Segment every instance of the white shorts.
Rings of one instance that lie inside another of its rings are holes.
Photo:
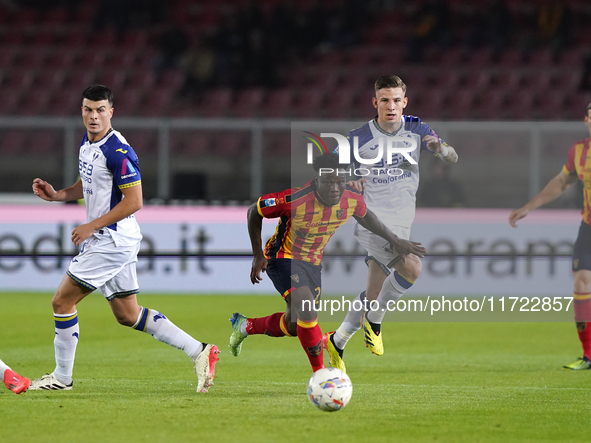
[[[380,264],[384,267],[389,268],[393,266],[393,261],[400,255],[386,240],[379,236],[364,228],[356,222],[354,230],[354,235],[359,244],[367,251],[368,256],[372,257]],[[401,239],[408,240],[410,239],[410,228],[401,226],[394,226],[389,229]]]
[[[140,247],[140,242],[132,246],[116,246],[109,234],[95,234],[83,242],[82,248],[77,256],[73,258],[68,268],[67,275],[80,285],[92,290],[99,289],[104,296],[109,301],[117,297],[124,297],[138,293],[139,288],[136,269],[137,257]]]

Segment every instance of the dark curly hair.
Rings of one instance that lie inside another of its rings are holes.
[[[326,155],[321,155],[314,158],[313,163],[313,169],[318,173],[320,169],[328,168],[336,170],[337,169],[345,167],[339,163],[339,154],[334,152]]]

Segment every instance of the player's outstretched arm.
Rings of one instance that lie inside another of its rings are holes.
[[[458,155],[454,148],[446,143],[442,143],[440,138],[431,135],[427,135],[423,137],[423,141],[426,142],[428,149],[436,154],[436,156],[446,163],[457,163],[458,159]]]
[[[360,225],[388,241],[396,250],[400,254],[401,260],[404,264],[405,260],[405,256],[411,253],[419,257],[423,257],[427,252],[421,243],[404,240],[399,238],[386,227],[377,217],[373,212],[368,209],[366,214],[363,218],[353,215]]]
[[[68,188],[56,191],[51,184],[39,178],[35,178],[33,181],[32,188],[34,194],[47,201],[71,201],[83,198],[82,182],[79,180],[73,185]]]
[[[530,212],[554,200],[564,193],[577,179],[577,176],[573,175],[567,175],[562,171],[556,176],[546,185],[542,191],[529,202],[521,208],[513,210],[509,217],[509,221],[510,225],[516,228],[517,226],[516,222],[526,216]]]
[[[253,260],[250,275],[250,279],[253,284],[259,283],[262,279],[261,272],[266,272],[267,260],[264,255],[262,248],[262,242],[261,238],[263,217],[258,213],[258,203],[254,203],[248,208],[247,219],[248,231],[253,253]]]

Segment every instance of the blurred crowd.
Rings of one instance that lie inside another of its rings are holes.
[[[425,50],[432,47],[443,50],[452,46],[463,46],[467,52],[487,47],[500,54],[509,47],[518,47],[526,53],[541,47],[550,48],[557,53],[573,45],[591,17],[591,7],[580,1],[546,0],[514,3],[503,0],[458,1],[428,0],[410,2],[399,0],[266,1],[241,1],[219,0],[212,2],[181,0],[165,2],[158,0],[98,0],[92,3],[94,10],[92,30],[114,29],[121,39],[128,30],[150,29],[150,45],[160,52],[153,69],[159,74],[170,69],[181,69],[186,78],[179,96],[200,96],[204,90],[213,86],[240,88],[255,86],[275,87],[288,77],[285,73],[316,56],[366,42],[378,33],[375,26],[391,24],[397,29],[379,43],[404,46],[405,62],[416,63],[427,62]],[[76,9],[86,3],[76,0],[0,0],[0,8],[10,12],[26,7],[47,10],[58,7],[66,9],[74,17]]]
[[[295,2],[279,3],[273,7],[263,9],[258,2],[248,3],[241,7],[229,8],[225,13],[221,25],[191,42],[186,34],[178,27],[170,26],[161,36],[158,43],[162,55],[156,69],[160,70],[178,66],[186,71],[186,80],[180,95],[198,96],[207,88],[218,86],[240,88],[260,86],[273,87],[279,84],[282,70],[319,52],[326,52],[348,46],[360,41],[363,19],[367,12],[362,2],[344,1],[330,6],[318,2],[305,9],[295,7]]]

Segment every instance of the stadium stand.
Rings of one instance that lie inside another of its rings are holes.
[[[456,89],[471,89],[474,96],[491,87],[503,90],[498,96],[507,96],[523,87],[532,90],[531,95],[553,86],[571,95],[577,92],[582,61],[588,45],[585,27],[591,13],[582,0],[565,2],[573,12],[571,39],[561,47],[546,45],[536,35],[535,18],[538,4],[532,0],[506,3],[516,29],[503,51],[484,42],[478,48],[465,45],[479,12],[488,6],[488,1],[448,0],[453,40],[451,45],[426,45],[422,64],[407,60],[408,39],[413,31],[413,19],[423,2],[392,9],[378,2],[368,2],[366,7],[343,2],[356,13],[373,16],[374,20],[351,27],[351,34],[340,40],[323,29],[310,33],[310,26],[334,12],[348,24],[351,9],[338,9],[335,2],[300,2],[289,7],[273,0],[249,7],[236,0],[220,0],[203,5],[187,0],[168,1],[167,14],[150,20],[138,14],[127,19],[130,24],[122,33],[116,24],[95,29],[80,23],[99,23],[100,4],[86,0],[69,10],[58,2],[55,6],[0,6],[0,83],[7,106],[2,111],[3,115],[44,115],[69,113],[63,110],[47,109],[47,96],[41,96],[39,105],[32,106],[42,88],[53,90],[79,89],[93,80],[108,83],[120,96],[132,101],[117,109],[126,115],[218,117],[228,115],[245,118],[268,117],[323,118],[329,117],[348,118],[357,112],[346,110],[375,77],[386,72],[398,72],[417,95],[419,88],[427,88],[435,97]],[[213,40],[216,53],[216,79],[204,89],[216,88],[188,100],[182,91],[185,76],[182,63],[159,72],[156,67],[160,58],[159,37],[170,27],[176,27],[194,45],[207,39]],[[253,55],[251,28],[244,21],[258,13],[258,29],[263,33],[265,52],[279,74],[258,72],[241,77],[248,62]],[[475,113],[480,119],[500,118],[496,112],[481,112],[483,104],[469,98],[470,92],[463,91],[460,102],[454,105],[459,115],[442,108],[437,114],[430,110],[431,118],[459,120]],[[549,105],[535,112],[537,119],[568,119]],[[535,114],[521,109],[514,103],[504,115],[504,119],[522,118],[523,114]],[[281,14],[290,18],[278,36],[272,20]],[[220,35],[235,23],[235,44]],[[298,85],[298,92],[286,92],[284,88]],[[324,98],[340,95],[336,102]],[[156,98],[144,98],[157,90]],[[522,103],[524,107],[533,105],[529,100]],[[302,32],[309,32],[310,37],[302,38]],[[490,80],[496,76],[497,81],[493,86]]]
[[[375,114],[370,100],[374,80],[385,73],[398,73],[409,86],[408,114],[417,115],[428,122],[472,120],[492,121],[581,120],[584,107],[591,101],[591,92],[581,88],[585,59],[589,59],[591,9],[585,0],[563,1],[571,9],[570,38],[554,42],[538,38],[535,19],[540,2],[533,0],[505,1],[511,23],[501,42],[487,36],[474,39],[482,30],[480,21],[491,0],[448,0],[450,40],[425,44],[420,60],[409,55],[409,40],[416,28],[418,12],[426,0],[412,2],[333,0],[286,2],[279,0],[248,2],[241,0],[172,0],[162,3],[165,12],[156,16],[139,9],[121,21],[105,13],[100,0],[45,2],[16,0],[0,4],[0,117],[75,116],[80,114],[80,93],[89,83],[102,82],[114,89],[116,115],[126,117],[276,119],[310,120],[319,119],[367,120]],[[198,162],[223,158],[226,168],[239,176],[246,174],[251,139],[249,132],[181,129],[170,132],[171,163],[184,174]],[[0,154],[16,159],[21,152],[44,156],[53,149],[56,160],[64,154],[64,137],[49,135],[46,143],[25,129],[1,129]],[[289,172],[284,159],[290,155],[290,136],[288,130],[263,133],[264,167],[270,170],[263,183],[281,188],[281,175]],[[158,132],[121,129],[125,136],[141,151],[145,171],[156,171]],[[168,59],[161,38],[171,28],[188,43],[179,58]],[[477,156],[495,149],[493,143],[479,146],[480,141],[457,142],[463,156]],[[247,186],[230,192],[235,198],[248,198]],[[505,144],[507,152],[520,147],[515,144]],[[215,198],[221,198],[225,188],[220,188]]]

